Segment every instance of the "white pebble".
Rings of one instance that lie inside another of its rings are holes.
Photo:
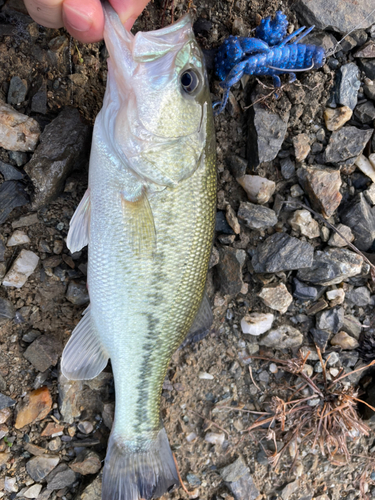
[[[243,188],[245,190],[248,197],[249,201],[259,204],[263,204],[267,203],[273,194],[275,190],[276,186],[275,182],[259,176],[246,175],[237,179],[238,182]]]
[[[193,432],[192,432],[186,436],[186,439],[189,443],[195,441],[197,437],[197,435]]]
[[[341,288],[338,289],[330,290],[326,292],[327,299],[331,301],[331,300],[335,300],[336,305],[337,304],[340,304],[344,302],[345,296],[345,291]]]
[[[308,364],[305,364],[302,370],[302,371],[306,376],[311,377],[313,375],[313,371],[314,371],[312,366]]]
[[[371,162],[362,154],[356,159],[355,163],[358,168],[374,182],[375,182],[375,165],[371,158]],[[375,157],[374,155],[374,159],[375,161]]]
[[[18,487],[16,484],[16,478],[14,477],[10,477],[6,476],[5,478],[4,485],[5,491],[10,492],[8,493],[16,492],[18,491]]]
[[[2,283],[5,286],[13,286],[17,288],[21,288],[24,285],[28,278],[34,271],[37,266],[39,261],[39,257],[34,253],[30,251],[23,249],[18,256],[14,262],[11,268],[5,276]]]
[[[218,433],[212,433],[210,432],[205,435],[205,441],[209,443],[214,444],[222,445],[225,439],[225,437],[224,433],[216,434]]]
[[[272,326],[274,319],[274,315],[270,313],[252,313],[245,316],[241,321],[241,328],[243,333],[252,335],[257,336],[262,334],[268,331]]]
[[[26,498],[31,499],[38,498],[39,495],[42,488],[42,485],[40,484],[34,484],[24,492],[23,496]]]
[[[276,374],[278,372],[278,368],[276,364],[275,363],[271,363],[269,367],[269,371],[274,374]]]
[[[212,380],[214,379],[213,375],[210,374],[206,372],[200,372],[198,376],[199,376],[199,379],[206,380]]]
[[[8,238],[7,245],[8,247],[20,245],[30,243],[30,239],[29,238],[25,232],[21,230],[15,230],[9,239]]]

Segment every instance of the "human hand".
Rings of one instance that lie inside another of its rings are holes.
[[[82,42],[87,43],[97,42],[103,38],[104,20],[103,10],[100,0],[24,0],[27,9],[31,17],[38,23],[46,27],[55,28],[65,27],[73,37]],[[111,5],[115,9],[126,29],[130,30],[138,16],[140,15],[149,0],[110,0]]]

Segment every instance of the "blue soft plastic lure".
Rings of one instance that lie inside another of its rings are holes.
[[[289,73],[291,83],[296,79],[295,72],[306,71],[324,66],[326,54],[322,46],[298,44],[315,26],[308,28],[302,27],[286,36],[288,24],[286,16],[279,10],[272,20],[270,16],[262,20],[260,25],[256,29],[256,38],[230,36],[219,48],[215,57],[216,73],[221,81],[221,86],[224,90],[222,101],[214,104],[216,114],[221,113],[225,108],[228,98],[230,88],[241,79],[243,75],[267,75],[272,76],[275,87],[281,87],[279,75]]]

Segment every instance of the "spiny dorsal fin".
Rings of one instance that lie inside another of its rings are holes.
[[[122,207],[124,219],[126,222],[127,231],[131,247],[135,254],[140,257],[152,258],[156,248],[156,233],[154,219],[145,188],[143,188],[141,194],[136,200],[132,201],[127,200],[123,194],[121,196]]]
[[[90,312],[90,306],[83,312],[83,317],[73,331],[71,337],[66,345],[62,355],[61,370],[64,376],[71,380],[89,380],[95,378],[106,367],[109,357],[96,331]]]
[[[89,189],[87,189],[72,218],[70,222],[70,226],[67,238],[67,246],[72,254],[80,250],[88,244],[89,236],[90,215],[91,211],[90,200],[90,194]]]

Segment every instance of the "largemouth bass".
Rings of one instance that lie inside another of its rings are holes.
[[[61,371],[70,380],[92,379],[104,369],[110,357],[115,381],[116,406],[114,422],[109,441],[103,475],[102,500],[133,500],[157,498],[180,482],[166,433],[160,419],[160,401],[162,386],[171,356],[188,334],[206,328],[210,317],[204,291],[214,229],[216,190],[215,147],[212,108],[203,57],[194,37],[189,14],[165,29],[133,35],[125,30],[113,8],[105,6],[105,40],[109,53],[107,86],[102,108],[95,121],[90,162],[88,188],[71,221],[67,244],[72,253],[88,244],[88,284],[90,304],[64,350]]]

